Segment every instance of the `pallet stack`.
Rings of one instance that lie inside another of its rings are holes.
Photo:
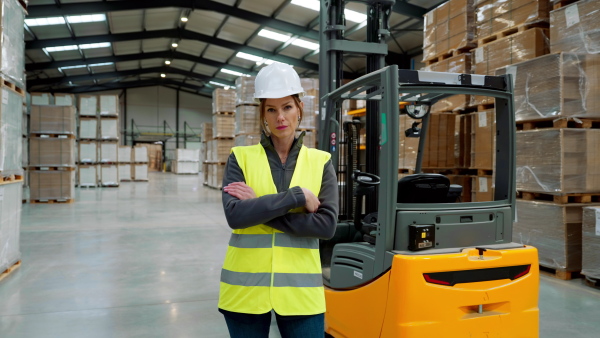
[[[132,162],[133,160],[132,147],[128,146],[118,146],[118,154],[117,158],[118,164],[118,174],[120,182],[132,181]]]
[[[208,151],[209,145],[208,141],[212,139],[212,122],[205,122],[201,124],[201,137],[200,156],[200,160],[202,164],[201,173],[202,171],[202,181],[203,185],[208,185],[208,172],[209,160]]]
[[[176,174],[190,174],[197,175],[200,170],[200,149],[175,149],[175,158],[172,164],[172,172]]]
[[[212,137],[206,144],[207,150],[207,185],[212,188],[220,189],[222,185],[223,174],[225,165],[231,149],[235,143],[236,115],[235,111],[238,104],[247,104],[254,101],[248,101],[251,96],[242,93],[254,92],[254,78],[246,77],[241,77],[236,80],[236,91],[216,89],[213,93]],[[241,92],[242,96],[238,97],[237,92]],[[252,89],[248,88],[250,82]]]
[[[600,247],[600,207],[583,207],[582,226],[582,268],[581,272],[585,277],[586,284],[593,287],[600,288],[600,250],[598,250]]]
[[[0,250],[0,280],[20,265],[21,256],[19,239],[24,170],[23,169],[23,152],[21,148],[24,143],[22,135],[23,131],[22,124],[25,93],[25,82],[24,33],[23,29],[25,13],[24,9],[17,0],[5,0],[1,2],[2,14],[0,18],[0,47],[1,51],[0,66],[0,95],[2,99],[0,107],[0,197]]]
[[[260,141],[262,130],[259,115],[259,104],[255,102],[253,97],[254,91],[254,77],[241,77],[236,80],[235,125],[235,146],[246,146],[258,144]]]
[[[75,196],[74,192],[76,160],[75,154],[76,148],[76,111],[74,106],[38,105],[32,105],[30,117],[30,142],[29,159],[30,203],[54,203],[63,202],[70,203],[74,202]]]
[[[97,187],[99,183],[99,139],[97,109],[97,96],[83,95],[79,95],[78,99],[79,129],[78,141],[79,145],[78,160],[78,187]]]
[[[599,262],[594,260],[594,253],[584,249],[582,241],[582,228],[590,227],[583,221],[584,208],[600,204],[600,120],[600,49],[590,49],[590,43],[600,27],[593,13],[600,12],[600,2],[584,0],[564,7],[562,2],[556,3],[558,8],[550,13],[551,30],[550,41],[552,54],[543,56],[498,70],[498,74],[507,73],[515,74],[515,102],[517,126],[517,161],[518,219],[513,230],[515,241],[531,244],[539,249],[540,266],[558,278],[569,279],[584,271],[598,279]],[[598,246],[589,248],[597,252]],[[584,270],[583,261],[589,263]]]
[[[100,164],[100,185],[104,187],[119,187],[118,164],[119,128],[119,102],[118,95],[98,95],[99,138],[100,140],[99,146],[100,156],[99,160]]]
[[[304,131],[305,135],[303,141],[304,145],[311,148],[316,148],[317,144],[317,137],[318,119],[317,119],[319,108],[319,84],[318,79],[308,78],[301,78],[301,84],[305,92],[305,96],[300,99],[304,104],[304,112],[302,120],[299,125],[297,130],[300,132]]]
[[[131,177],[134,182],[148,182],[148,173],[150,170],[150,158],[149,154],[150,148],[145,145],[138,145],[132,148],[132,152]]]

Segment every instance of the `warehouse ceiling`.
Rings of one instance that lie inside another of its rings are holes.
[[[25,28],[27,85],[29,91],[69,92],[74,93],[161,85],[210,97],[214,88],[233,85],[239,75],[256,75],[261,66],[274,60],[293,65],[302,77],[317,77],[319,69],[319,23],[318,0],[136,0],[94,1],[86,0],[30,0]],[[396,0],[390,20],[391,35],[388,39],[388,63],[406,63],[411,57],[421,54],[422,43],[423,14],[447,0]],[[364,42],[366,38],[365,1],[353,1],[346,4],[346,39]],[[345,57],[346,78],[355,78],[365,73],[365,58],[360,56]]]

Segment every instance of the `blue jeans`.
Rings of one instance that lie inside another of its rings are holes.
[[[271,319],[271,312],[259,315],[236,313],[221,310],[225,318],[231,338],[268,338],[269,334]],[[324,314],[320,314],[307,316],[282,316],[275,313],[278,328],[282,338],[324,338]]]

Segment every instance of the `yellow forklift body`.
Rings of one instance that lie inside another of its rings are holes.
[[[325,331],[335,337],[393,337],[412,338],[435,337],[495,338],[506,337],[538,337],[539,317],[538,301],[539,285],[539,271],[537,249],[528,246],[521,249],[488,250],[483,253],[474,248],[464,249],[460,253],[427,255],[395,255],[390,270],[372,282],[356,289],[344,291],[325,288],[327,306]],[[510,278],[443,285],[431,277],[437,273],[482,270],[489,276],[486,269],[498,269],[517,266],[529,266],[527,271]]]

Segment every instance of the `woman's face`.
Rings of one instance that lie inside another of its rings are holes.
[[[287,97],[275,99],[266,99],[264,116],[268,126],[271,136],[284,139],[290,137],[295,137],[295,131],[298,126],[300,114],[300,110],[296,104],[292,96],[287,96]],[[303,106],[303,101],[299,103]]]

